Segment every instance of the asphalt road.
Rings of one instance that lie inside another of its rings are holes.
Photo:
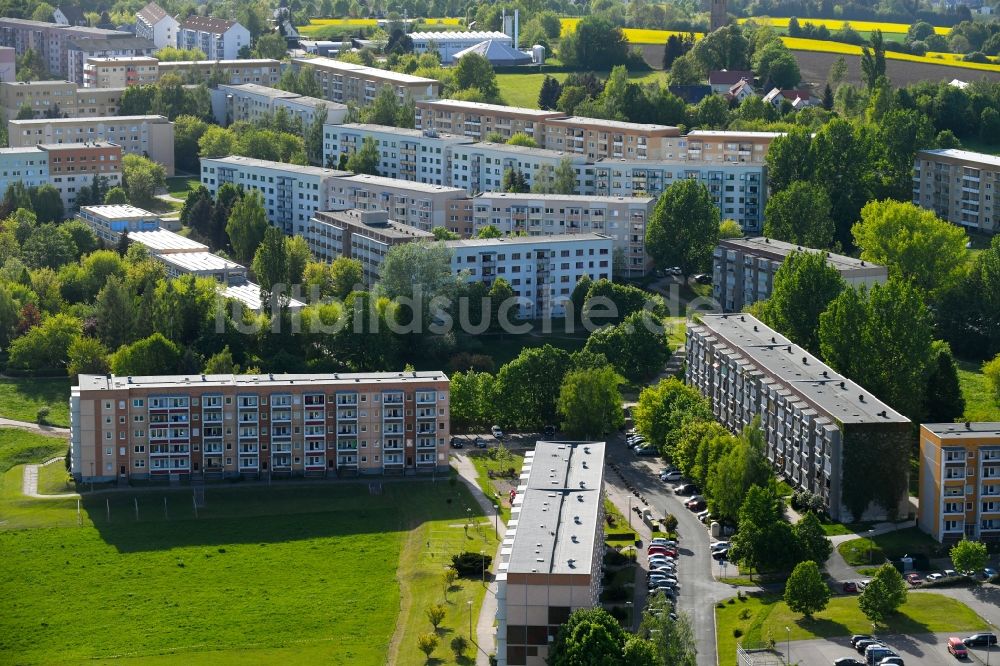
[[[670,492],[670,486],[660,481],[657,472],[663,465],[660,459],[638,458],[627,449],[620,436],[608,439],[606,458],[617,465],[625,478],[647,499],[656,515],[672,514],[678,518],[679,554],[677,569],[679,582],[678,608],[687,613],[691,619],[697,645],[699,666],[717,666],[714,603],[734,595],[733,587],[717,582],[713,576],[712,567],[718,565],[709,556],[710,537],[707,529],[694,514],[684,507],[682,501]]]

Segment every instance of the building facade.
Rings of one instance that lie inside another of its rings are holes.
[[[23,55],[28,49],[32,49],[40,55],[50,75],[60,77],[69,78],[67,52],[70,42],[89,39],[134,38],[133,34],[128,32],[83,26],[60,25],[53,23],[6,17],[0,17],[0,45],[14,48],[17,56]]]
[[[326,100],[344,104],[352,102],[360,106],[366,106],[372,102],[383,87],[390,86],[401,101],[408,97],[414,100],[436,99],[440,90],[440,84],[437,80],[350,63],[323,57],[310,58],[292,58],[292,64],[297,70],[306,67],[311,67]]]
[[[962,423],[922,424],[920,428],[920,500],[918,526],[938,542],[953,542],[965,539],[980,541],[1000,541],[1000,422],[966,422]]]
[[[465,236],[474,235],[489,224],[510,235],[524,233],[530,236],[566,234],[596,233],[611,237],[614,242],[614,250],[619,259],[614,268],[617,274],[623,277],[640,277],[652,269],[652,259],[646,252],[645,244],[646,226],[656,204],[654,197],[613,197],[547,194],[531,194],[488,192],[476,196],[472,201],[472,223]]]
[[[6,192],[8,186],[16,182],[21,182],[27,187],[38,187],[49,182],[49,176],[48,153],[36,147],[22,147],[20,148],[0,148],[0,189]]]
[[[451,63],[455,54],[468,48],[489,40],[493,40],[512,47],[512,38],[503,32],[495,31],[449,31],[447,32],[415,32],[408,34],[413,43],[413,53],[421,54],[431,50],[436,51],[440,56],[441,62],[446,65]]]
[[[678,155],[679,160],[713,164],[734,164],[765,165],[768,149],[775,138],[784,134],[775,132],[726,131],[704,130],[692,130],[687,134],[672,141],[676,148],[668,147],[668,152]]]
[[[12,82],[16,81],[16,57],[15,48],[8,46],[0,46],[0,81],[5,82]]]
[[[125,481],[132,479],[187,477],[353,476],[360,474],[405,475],[448,470],[449,414],[449,379],[439,371],[316,375],[212,375],[121,377],[110,375],[81,375],[71,394],[71,472],[78,481]]]
[[[153,213],[127,204],[121,205],[106,205],[82,206],[77,214],[78,218],[84,221],[105,244],[114,245],[118,243],[122,233],[155,231],[160,228],[160,218]]]
[[[152,41],[142,38],[132,37],[128,38],[116,37],[104,39],[84,39],[71,41],[66,49],[67,61],[67,78],[80,86],[84,86],[84,73],[86,62],[92,58],[106,58],[119,57],[124,58],[147,57],[152,56],[156,49]]]
[[[603,474],[605,442],[552,442],[538,441],[533,451],[525,453],[520,479],[497,565],[496,659],[498,666],[545,666],[550,646],[560,628],[575,610],[595,607],[599,604],[604,548]]]
[[[883,283],[889,278],[886,267],[850,257],[805,247],[765,237],[746,238],[721,240],[713,253],[713,295],[725,312],[738,312],[755,302],[768,299],[773,291],[774,276],[786,258],[796,252],[816,253],[824,252],[828,265],[837,271],[848,285],[855,286]]]
[[[564,151],[584,155],[588,160],[595,161],[603,159],[640,160],[656,160],[669,159],[668,154],[673,139],[680,136],[679,128],[665,125],[645,124],[573,116],[558,118],[551,118],[544,121],[544,140],[539,144],[548,149]]]
[[[39,144],[38,148],[46,153],[49,166],[49,181],[59,192],[66,211],[78,208],[77,197],[82,187],[90,187],[96,178],[103,178],[107,188],[119,187],[122,182],[122,158],[123,152],[120,146],[106,141],[92,141],[75,143]]]
[[[83,88],[118,88],[122,89],[132,85],[146,85],[155,84],[159,79],[159,62],[157,58],[150,56],[137,56],[133,57],[89,57],[83,65]]]
[[[477,142],[454,147],[451,163],[450,184],[455,187],[461,187],[471,194],[502,191],[504,174],[509,170],[522,175],[529,188],[533,188],[540,178],[547,176],[549,183],[554,182],[555,172],[564,160],[569,161],[575,174],[574,193],[584,194],[593,189],[593,166],[583,156],[552,150],[486,142]]]
[[[911,422],[860,386],[838,373],[808,352],[748,314],[701,315],[699,323],[687,327],[685,380],[709,399],[716,418],[731,431],[739,432],[760,416],[768,460],[793,489],[809,491],[822,499],[826,511],[836,520],[875,520],[908,514],[908,463],[912,442]],[[884,504],[868,501],[871,496],[882,496]],[[880,461],[879,474],[873,473],[874,461]]]
[[[256,59],[234,60],[219,59],[215,60],[159,62],[159,75],[178,74],[187,84],[212,83],[217,84],[222,83],[234,85],[249,83],[267,86],[275,86],[279,82],[281,74],[281,64],[278,60],[268,59]]]
[[[117,115],[125,88],[80,88],[75,83],[67,81],[36,81],[32,82],[0,82],[0,103],[9,118],[16,118],[23,107],[28,107],[33,111],[35,119],[46,118],[91,118]]]
[[[136,13],[136,22],[135,26],[136,36],[151,40],[157,49],[168,47],[176,47],[179,22],[155,2],[151,2]]]
[[[26,147],[41,144],[52,144],[94,142],[108,142],[120,146],[122,153],[144,156],[163,165],[168,176],[174,175],[174,124],[162,116],[150,115],[146,116],[116,116],[110,117],[15,120],[9,120],[9,142],[12,147]]]
[[[239,52],[244,46],[249,47],[251,43],[250,32],[237,21],[193,15],[180,24],[177,30],[177,47],[183,49],[200,49],[210,60],[236,60],[239,56]]]
[[[457,199],[466,199],[464,189],[413,182],[364,174],[345,174],[333,178],[329,209],[357,208],[364,210],[379,210],[388,212],[392,220],[428,232],[437,227],[446,227],[449,214],[449,203]]]
[[[913,203],[934,212],[938,217],[973,231],[996,233],[1000,230],[1000,208],[993,198],[1000,188],[1000,157],[986,154],[954,149],[919,150],[915,159],[913,181]]]
[[[350,155],[360,150],[366,137],[372,137],[376,142],[380,156],[378,171],[380,175],[391,178],[434,185],[450,185],[450,174],[453,148],[464,143],[472,143],[470,138],[427,130],[419,130],[358,123],[338,124],[332,122],[324,126],[324,164],[339,165],[342,155]]]
[[[226,126],[238,121],[255,122],[272,116],[282,107],[291,117],[299,119],[305,131],[311,125],[319,107],[326,107],[328,122],[334,125],[341,123],[347,114],[348,108],[344,105],[256,84],[242,84],[238,85],[220,84],[211,91],[213,113],[218,124]]]
[[[561,112],[541,110],[447,99],[430,99],[416,102],[415,128],[436,131],[471,137],[478,141],[485,141],[490,133],[498,133],[506,140],[516,133],[524,133],[534,138],[540,147],[544,147],[544,123],[546,119],[564,117]]]

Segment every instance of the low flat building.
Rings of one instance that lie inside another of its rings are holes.
[[[342,155],[350,155],[360,150],[366,137],[371,137],[376,141],[380,155],[378,167],[379,175],[391,178],[434,185],[451,185],[450,179],[453,149],[459,145],[473,142],[470,138],[428,130],[421,130],[357,123],[337,124],[332,122],[324,125],[324,165],[339,165]]]
[[[120,146],[106,141],[75,142],[47,144],[41,142],[37,147],[46,153],[49,169],[49,181],[59,192],[66,212],[78,208],[77,197],[81,188],[91,186],[96,178],[104,178],[104,184],[108,189],[120,186],[122,182],[122,150]]]
[[[118,113],[122,96],[125,91],[124,87],[99,89],[81,88],[71,81],[36,81],[32,82],[20,82],[0,83],[0,104],[9,118],[16,118],[24,107],[31,108],[35,119],[48,118],[88,118],[114,116]]]
[[[412,40],[414,53],[421,54],[431,50],[436,51],[439,55],[442,63],[446,65],[451,64],[455,55],[459,52],[488,40],[493,40],[511,46],[512,38],[503,32],[495,31],[449,31],[445,32],[413,32],[408,35]]]
[[[545,666],[549,648],[560,628],[576,610],[593,608],[599,604],[604,550],[604,504],[603,481],[605,442],[554,442],[538,441],[533,450],[526,452],[497,567],[496,657],[498,666]]]
[[[145,247],[152,256],[158,256],[171,254],[192,253],[204,254],[209,251],[208,246],[180,234],[161,228],[129,230],[129,240]]]
[[[991,197],[1000,189],[1000,157],[992,155],[956,149],[920,150],[915,157],[913,180],[913,204],[933,211],[938,217],[969,230],[994,234],[1000,231],[1000,208]]]
[[[580,155],[547,149],[486,142],[478,142],[454,147],[452,152],[450,184],[455,187],[461,187],[472,195],[482,192],[503,192],[503,176],[508,170],[522,174],[529,189],[535,186],[543,171],[547,171],[550,183],[554,180],[554,173],[564,160],[569,160],[575,173],[575,194],[584,194],[593,189],[593,165]]]
[[[155,84],[159,79],[159,60],[151,56],[135,56],[131,57],[118,56],[114,57],[88,57],[83,66],[83,87],[88,88],[125,88],[132,85],[148,85]]]
[[[920,500],[918,524],[921,529],[939,542],[955,542],[963,539],[994,542],[1000,540],[1000,422],[966,422],[961,423],[922,424],[920,428],[919,483]]]
[[[652,270],[652,260],[646,252],[645,244],[646,226],[656,204],[654,197],[619,197],[491,192],[486,192],[475,197],[472,202],[472,224],[466,236],[475,235],[486,226],[493,225],[507,235],[525,234],[532,236],[595,233],[613,237],[615,253],[621,257],[621,263],[615,267],[621,277],[640,277]],[[461,231],[452,227],[449,220],[449,230]]]
[[[341,123],[346,116],[348,109],[345,105],[305,96],[271,87],[249,83],[237,85],[221,84],[211,91],[213,113],[219,125],[226,126],[238,121],[256,122],[269,117],[282,108],[291,116],[299,119],[305,131],[312,122],[319,107],[325,107],[327,111],[327,120],[332,126]]]
[[[415,123],[417,129],[432,130],[471,137],[478,141],[485,141],[490,134],[497,133],[506,140],[516,133],[523,133],[534,138],[539,145],[544,147],[545,135],[544,123],[547,119],[566,117],[560,112],[447,99],[417,100]]]
[[[261,287],[257,284],[249,281],[234,285],[220,285],[221,294],[224,298],[233,299],[241,303],[244,308],[257,314],[265,314],[272,315],[277,314],[276,308],[272,308],[271,304],[263,302],[261,298]],[[306,307],[306,303],[294,298],[289,297],[283,305],[288,311],[293,312],[299,311]]]
[[[449,202],[467,197],[464,189],[427,184],[363,174],[345,174],[337,176],[333,179],[329,209],[357,208],[364,210],[386,210],[392,220],[429,232],[436,227],[446,227],[449,213]]]
[[[235,375],[172,375],[150,376],[80,375],[70,399],[70,472],[77,481],[127,481],[131,479],[156,479],[294,476],[334,477],[364,475],[406,475],[447,471],[450,434],[450,382],[443,372]]]
[[[0,188],[4,193],[10,185],[16,182],[21,182],[27,187],[38,187],[49,182],[49,176],[48,153],[36,147],[22,147],[20,148],[0,148]]]
[[[96,235],[108,245],[114,245],[118,243],[122,233],[153,232],[160,229],[161,221],[157,215],[148,211],[126,204],[119,205],[104,205],[82,206],[79,211],[77,217],[87,223]]]
[[[167,176],[174,175],[174,124],[163,116],[148,115],[144,116],[127,116],[22,120],[9,120],[9,142],[12,147],[24,147],[45,144],[79,143],[87,141],[108,142],[120,146],[122,153],[144,156],[163,165]]]
[[[748,314],[704,315],[687,328],[685,380],[709,400],[716,419],[736,434],[759,416],[765,441],[765,453],[775,470],[794,490],[805,490],[823,499],[823,507],[837,521],[879,520],[908,515],[908,464],[913,439],[911,422],[859,385],[840,374],[796,344]],[[871,495],[871,472],[864,461],[882,460],[882,471],[877,479],[881,495],[895,497],[887,506],[863,500]]]
[[[713,295],[725,312],[740,311],[755,302],[768,299],[773,291],[774,276],[786,258],[795,252],[816,253],[822,252],[826,256],[827,264],[836,270],[848,285],[855,286],[883,283],[888,279],[887,268],[864,260],[797,245],[765,237],[722,239],[713,252]]]
[[[277,86],[281,76],[281,62],[273,59],[210,59],[202,61],[176,61],[159,63],[159,73],[161,78],[167,74],[176,74],[189,84],[198,84],[202,83],[239,85],[249,83],[267,86]]]
[[[437,80],[350,63],[323,57],[310,58],[292,58],[292,65],[297,70],[303,67],[311,67],[326,100],[344,104],[351,102],[360,106],[366,106],[372,102],[383,87],[390,86],[401,101],[408,97],[416,101],[437,98],[441,84]]]
[[[175,278],[190,275],[201,277],[210,278],[223,285],[238,285],[247,282],[247,272],[245,267],[232,261],[207,251],[201,252],[177,252],[159,253],[154,256],[164,264],[168,278]]]

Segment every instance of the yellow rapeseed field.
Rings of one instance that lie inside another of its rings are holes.
[[[1000,72],[1000,65],[968,62],[963,61],[960,55],[951,53],[929,53],[923,56],[887,51],[885,55],[887,59],[891,59],[932,64],[945,65],[983,71]],[[833,53],[849,55],[860,55],[862,51],[860,46],[831,41],[815,40],[800,38],[782,37],[782,40],[788,48],[795,50]]]
[[[623,32],[626,38],[630,43],[639,44],[661,44],[665,43],[668,37],[675,34],[679,35],[688,34],[683,32],[675,31],[633,28],[623,28]],[[574,31],[580,21],[579,17],[560,18],[561,26],[561,36],[566,36]],[[695,33],[695,38],[700,38],[703,33]]]
[[[906,33],[910,27],[908,24],[870,21],[848,21],[836,19],[798,18],[800,25],[808,22],[818,26],[824,26],[833,31],[841,29],[847,23],[854,29],[858,31],[867,32],[878,29],[886,33]],[[788,28],[790,17],[753,17],[753,21],[770,25],[780,28]],[[950,28],[937,26],[934,29],[937,34],[946,35],[950,32]],[[752,19],[739,19],[740,24]]]

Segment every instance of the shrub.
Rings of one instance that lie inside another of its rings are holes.
[[[631,561],[627,557],[620,552],[614,549],[609,549],[605,554],[603,559],[606,566],[623,566],[629,563]]]
[[[733,631],[733,635],[736,639],[737,638],[741,637],[743,634],[742,630],[738,628],[734,628]]]
[[[435,650],[438,644],[438,638],[436,634],[432,633],[427,633],[418,637],[418,641],[417,645],[419,650],[424,653],[427,658],[430,658],[431,653]]]
[[[425,614],[432,625],[436,630],[444,619],[447,613],[445,606],[440,604],[434,604],[425,609]]]
[[[678,519],[672,514],[667,514],[664,520],[664,526],[668,532],[672,533],[676,531],[678,524]]]
[[[37,409],[36,415],[36,422],[40,425],[47,425],[47,420],[50,414],[50,408],[47,406],[42,406]]]
[[[466,577],[481,577],[483,570],[490,567],[492,560],[492,556],[488,554],[483,554],[476,552],[466,551],[452,557],[452,566],[458,572],[459,576]]]

